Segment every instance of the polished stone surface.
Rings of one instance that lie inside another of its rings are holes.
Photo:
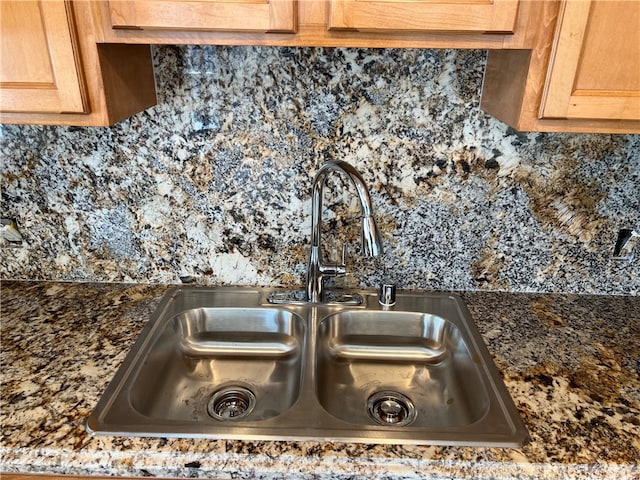
[[[0,451],[3,471],[119,475],[274,479],[288,477],[307,479],[462,478],[558,478],[601,478],[634,479],[640,477],[640,301],[637,297],[473,292],[462,294],[529,430],[532,442],[519,449],[503,449],[351,444],[312,442],[260,442],[90,437],[82,425],[168,286],[144,285],[4,281],[1,286],[2,388],[0,395]]]
[[[369,185],[387,246],[389,264],[394,265],[387,275],[402,288],[637,295],[640,290],[640,262],[613,261],[612,251],[619,228],[640,228],[640,135],[594,135],[518,133],[478,109],[485,57],[484,51],[450,50],[154,46],[159,104],[111,128],[1,126],[2,217],[16,217],[26,240],[21,248],[0,247],[0,279],[116,281],[139,283],[178,283],[183,276],[202,284],[301,285],[309,241],[311,177],[325,160],[342,159],[356,165]],[[329,228],[342,230],[342,237],[355,241],[358,206],[335,195],[333,211],[326,213]],[[349,285],[376,285],[381,277],[377,269],[356,260],[356,272],[345,281]]]

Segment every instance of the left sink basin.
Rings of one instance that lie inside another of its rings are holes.
[[[299,394],[302,359],[302,334],[304,330],[301,319],[293,313],[278,309],[266,308],[203,308],[186,310],[165,322],[147,351],[139,369],[133,374],[130,398],[132,406],[140,413],[149,417],[185,421],[203,421],[208,416],[222,420],[235,420],[246,419],[261,420],[278,415],[294,403]]]
[[[114,433],[133,430],[153,434],[157,427],[171,430],[171,425],[180,425],[179,430],[201,426],[213,423],[232,424],[265,420],[278,416],[294,404],[300,393],[305,331],[304,319],[289,310],[261,306],[260,291],[246,291],[241,295],[225,290],[204,293],[198,290],[181,290],[160,306],[126,359],[87,423],[89,430],[100,431],[106,428]]]

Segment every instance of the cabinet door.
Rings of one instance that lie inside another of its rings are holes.
[[[565,0],[562,4],[539,116],[544,118],[635,120],[640,119],[640,3],[636,0],[617,1],[605,0]]]
[[[82,113],[87,111],[83,80],[78,62],[72,17],[69,3],[62,0],[21,1],[9,0],[0,0],[0,112]]]
[[[294,32],[296,24],[295,0],[130,0],[108,0],[112,28],[118,28],[193,30],[265,32]]]
[[[349,0],[330,0],[329,29],[351,29],[367,31],[482,32],[503,33],[513,33],[517,16],[518,0]]]

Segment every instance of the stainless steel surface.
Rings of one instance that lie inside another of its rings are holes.
[[[360,294],[353,292],[347,292],[339,290],[325,290],[323,304],[330,306],[355,306],[362,305],[364,301]],[[281,305],[304,305],[308,303],[305,290],[282,290],[280,291],[274,291],[268,294],[267,301],[272,304]]]
[[[203,305],[187,309],[161,322],[147,351],[132,373],[129,391],[129,401],[136,412],[154,419],[190,422],[200,420],[208,413],[204,407],[219,388],[239,387],[249,389],[259,400],[249,417],[257,421],[276,416],[291,406],[299,396],[302,367],[305,323],[302,318],[286,310],[254,307],[210,307]]]
[[[306,286],[307,300],[313,303],[319,303],[324,301],[323,290],[323,281],[324,277],[343,275],[346,273],[346,250],[343,250],[343,257],[340,263],[330,264],[323,261],[321,253],[321,226],[323,191],[325,180],[329,172],[333,171],[343,174],[350,179],[356,190],[361,208],[361,233],[363,252],[365,256],[377,256],[383,253],[382,239],[376,223],[372,213],[372,205],[369,193],[365,183],[358,171],[348,163],[343,161],[331,161],[322,165],[314,177],[312,193],[312,213],[311,244],[308,265]]]
[[[349,311],[332,315],[321,322],[317,340],[316,388],[320,402],[327,411],[338,418],[353,423],[366,425],[371,423],[369,414],[363,407],[370,396],[381,391],[398,392],[412,400],[418,413],[413,426],[429,428],[463,427],[482,419],[488,410],[489,398],[479,369],[459,328],[453,323],[437,315],[414,312]]]
[[[462,300],[447,294],[421,294],[397,293],[395,307],[381,307],[377,292],[358,291],[364,302],[359,306],[311,304],[273,306],[267,299],[283,290],[240,288],[209,288],[184,286],[168,292],[86,422],[89,432],[106,435],[329,441],[494,446],[518,446],[527,440],[527,431]]]

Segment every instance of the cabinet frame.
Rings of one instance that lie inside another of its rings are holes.
[[[512,6],[517,5],[515,24],[507,27],[515,33],[496,32],[483,34],[484,29],[455,31],[455,26],[444,31],[421,31],[403,30],[378,32],[374,31],[358,31],[351,29],[330,29],[331,0],[295,0],[295,20],[297,24],[294,32],[271,31],[267,33],[243,31],[204,30],[172,28],[161,29],[125,27],[128,21],[115,28],[112,22],[109,2],[118,0],[87,0],[92,6],[96,28],[96,37],[101,43],[153,44],[243,45],[303,47],[416,48],[477,48],[481,49],[530,48],[532,39],[531,20],[539,8],[539,4],[548,2],[537,0],[435,0],[434,4],[444,1],[450,9],[452,2],[458,2],[458,10],[465,9],[468,3],[504,2]],[[434,0],[409,0],[409,3],[429,2]]]

